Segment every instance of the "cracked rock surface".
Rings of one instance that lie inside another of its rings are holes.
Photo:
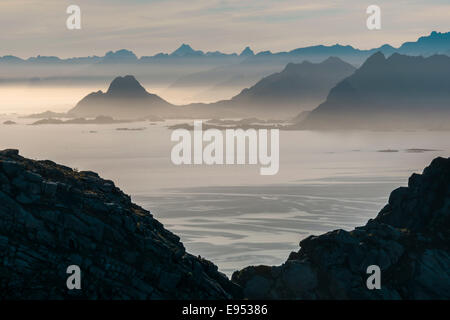
[[[210,262],[187,253],[179,238],[167,230],[147,211],[131,202],[130,197],[117,188],[112,181],[103,180],[94,172],[79,172],[50,161],[35,161],[21,157],[16,149],[0,151],[0,299],[221,299],[240,297],[240,290]],[[67,290],[66,281],[69,276],[66,272],[68,265],[78,265],[81,270],[81,290]]]

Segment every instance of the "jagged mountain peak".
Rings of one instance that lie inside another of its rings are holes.
[[[182,57],[187,56],[201,55],[205,54],[201,51],[197,51],[195,50],[188,44],[183,43],[180,47],[171,53],[171,56],[175,56]]]
[[[240,56],[253,56],[255,55],[253,50],[248,46],[241,52]]]

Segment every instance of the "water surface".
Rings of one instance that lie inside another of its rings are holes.
[[[177,234],[191,253],[205,257],[217,264],[221,270],[229,275],[235,270],[250,265],[283,263],[292,250],[298,250],[298,242],[305,237],[339,228],[350,230],[374,217],[385,204],[391,191],[397,187],[406,185],[408,177],[414,172],[420,172],[437,156],[450,156],[450,134],[446,132],[326,132],[298,131],[280,132],[280,172],[274,176],[259,176],[259,166],[174,166],[170,160],[171,148],[169,122],[152,125],[148,122],[112,125],[57,125],[29,126],[33,119],[22,119],[14,115],[0,115],[0,148],[18,148],[23,156],[35,159],[48,159],[81,170],[94,170],[104,178],[112,180],[137,203],[148,209],[170,230]],[[118,127],[145,128],[141,131],[117,131]],[[6,120],[13,120],[19,124],[9,126],[1,124]],[[424,153],[407,149],[432,149]],[[379,152],[388,150],[398,152]]]

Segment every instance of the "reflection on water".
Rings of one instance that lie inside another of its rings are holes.
[[[183,242],[190,252],[198,253],[213,260],[225,272],[229,275],[234,271],[249,265],[262,264],[276,265],[284,262],[291,250],[298,250],[298,241],[310,235],[317,234],[340,228],[349,230],[365,223],[368,219],[373,218],[387,201],[387,191],[404,184],[405,180],[381,177],[376,180],[352,178],[353,182],[346,182],[345,178],[340,182],[333,181],[328,184],[324,181],[318,184],[301,184],[239,187],[188,188],[176,190],[162,194],[146,196],[136,196],[135,200],[147,208],[151,208],[156,217],[172,231],[181,236]]]

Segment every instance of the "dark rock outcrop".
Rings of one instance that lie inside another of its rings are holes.
[[[338,230],[319,236],[312,236],[300,242],[301,250],[292,253],[283,265],[275,267],[265,266],[249,267],[234,273],[231,281],[210,262],[187,253],[178,237],[165,229],[149,212],[136,205],[111,181],[101,179],[96,173],[85,171],[79,172],[50,161],[36,161],[21,157],[16,149],[0,151],[0,299],[234,299],[238,298],[261,299],[450,299],[450,159],[436,158],[422,175],[414,174],[409,180],[409,186],[392,191],[389,202],[376,218],[350,232]],[[66,288],[67,268],[71,265],[78,265],[82,272],[82,290],[71,290]],[[375,264],[381,268],[381,290],[369,290],[366,285],[367,267]]]
[[[301,249],[291,254],[285,264],[276,267],[262,266],[246,268],[233,274],[232,280],[242,286],[246,297],[253,299],[450,299],[450,159],[437,158],[424,171],[422,175],[413,174],[409,180],[408,187],[402,187],[392,192],[388,203],[381,211],[376,218],[350,232],[338,230],[319,236],[312,236],[300,242]],[[368,276],[367,268],[372,265],[378,265],[381,270],[381,289],[369,290],[366,285]]]
[[[0,299],[225,299],[240,297],[239,288],[230,282],[226,276],[218,272],[217,267],[209,261],[188,254],[177,236],[168,231],[147,211],[132,203],[129,197],[116,187],[112,181],[103,180],[94,172],[81,172],[47,161],[35,161],[21,157],[16,149],[0,151]],[[78,265],[81,269],[82,289],[69,291],[66,286],[68,276],[66,272],[68,265]]]

